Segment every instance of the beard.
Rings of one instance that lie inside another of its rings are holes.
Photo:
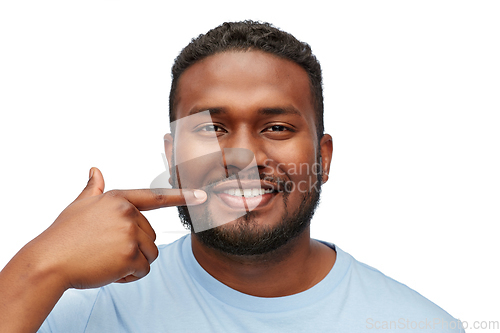
[[[255,220],[257,213],[250,210],[243,216],[229,223],[193,234],[202,244],[228,255],[245,256],[253,256],[266,254],[274,251],[282,247],[303,233],[309,226],[320,199],[322,172],[315,174],[316,182],[310,186],[309,191],[301,195],[301,202],[298,207],[288,207],[288,199],[290,192],[286,188],[281,192],[283,195],[284,211],[279,222],[273,226],[259,226]],[[181,221],[188,229],[193,230],[192,220],[187,206],[177,206]],[[202,214],[202,219],[208,223],[217,224],[207,207]],[[261,175],[260,179],[273,180],[286,183],[286,179]]]

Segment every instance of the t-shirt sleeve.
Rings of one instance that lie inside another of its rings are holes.
[[[40,333],[54,333],[71,332],[77,333],[84,332],[90,317],[92,310],[101,289],[76,290],[71,289],[66,291],[55,306],[38,331]]]

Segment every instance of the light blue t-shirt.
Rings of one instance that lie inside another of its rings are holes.
[[[238,332],[375,332],[407,331],[416,332],[462,332],[458,321],[436,305],[408,287],[357,261],[350,255],[330,244],[337,251],[337,259],[330,273],[319,283],[304,292],[284,297],[264,298],[247,295],[227,287],[207,273],[197,262],[191,250],[191,239],[188,235],[171,244],[159,246],[160,254],[151,267],[151,272],[143,279],[128,284],[111,284],[101,288],[86,290],[69,290],[64,294],[40,329],[40,332],[88,333],[95,332],[113,333],[118,332]]]

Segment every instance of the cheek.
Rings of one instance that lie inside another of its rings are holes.
[[[288,143],[279,147],[274,147],[268,150],[266,155],[268,159],[266,164],[272,169],[274,173],[281,175],[285,174],[289,176],[291,181],[299,181],[307,178],[315,174],[314,172],[315,164],[317,160],[316,147],[310,140],[294,140],[295,142]]]
[[[199,188],[205,185],[204,181],[209,173],[215,170],[221,173],[225,173],[221,166],[223,161],[221,151],[216,137],[201,137],[184,130],[183,135],[177,135],[174,141],[173,156],[173,160],[176,166],[177,178],[182,188]]]
[[[202,157],[208,154],[221,154],[221,151],[219,143],[216,137],[210,138],[201,139],[193,135],[185,135],[181,137],[177,137],[174,144],[174,157],[176,164],[180,164],[195,159]]]
[[[204,151],[195,149],[191,150],[187,147],[183,146],[183,152],[174,151],[174,156],[176,167],[176,174],[178,182],[181,188],[200,188],[205,185],[206,180],[209,174],[218,171],[223,174],[224,172],[222,166],[222,156],[220,151],[213,153],[203,154]],[[179,162],[179,158],[182,162]]]

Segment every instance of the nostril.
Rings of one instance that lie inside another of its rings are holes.
[[[223,156],[224,164],[226,168],[231,167],[235,167],[240,170],[244,170],[250,166],[255,166],[255,155],[251,150],[243,148],[223,148]]]

